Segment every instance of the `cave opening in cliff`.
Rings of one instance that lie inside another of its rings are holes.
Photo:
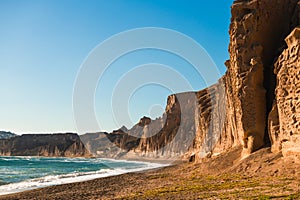
[[[258,37],[260,41],[263,46],[263,53],[264,75],[264,80],[263,85],[266,91],[266,122],[264,140],[266,146],[271,146],[271,142],[269,137],[268,128],[268,121],[269,113],[271,112],[275,98],[276,79],[276,75],[274,73],[274,65],[280,55],[286,47],[285,40],[288,34],[292,31],[295,26],[294,15],[297,10],[297,1],[293,0],[290,3],[289,12],[287,12],[287,8],[283,5],[287,4],[287,0],[280,2],[283,4],[277,6],[273,13],[266,13],[266,15],[258,20],[265,20],[260,28],[260,32],[258,33]],[[269,20],[261,19],[267,16]],[[286,13],[283,16],[282,13]],[[267,21],[269,23],[264,23]]]
[[[266,122],[268,123],[268,116],[272,108],[274,99],[275,99],[275,93],[276,81],[276,77],[273,71],[273,65],[269,65],[264,68],[264,87],[266,90]],[[266,125],[264,137],[264,142],[266,146],[271,146],[271,143],[268,131],[268,125],[267,123]]]
[[[282,28],[281,30],[278,29],[274,31],[278,34],[273,34],[273,37],[269,37],[269,39],[265,39],[266,43],[264,45],[264,51],[263,55],[264,59],[263,58],[264,68],[264,78],[263,85],[266,91],[266,124],[265,129],[264,140],[265,146],[271,146],[271,142],[269,134],[268,127],[269,113],[271,112],[275,99],[276,77],[275,73],[274,72],[274,65],[279,56],[282,52],[285,46],[284,38],[289,33],[282,32]],[[282,21],[282,18],[281,20],[277,19],[275,20]]]

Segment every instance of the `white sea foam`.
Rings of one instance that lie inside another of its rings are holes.
[[[160,164],[154,163],[142,163],[146,165],[139,168],[127,169],[123,168],[109,169],[102,169],[97,171],[85,172],[79,172],[67,174],[59,175],[51,175],[39,178],[32,179],[24,181],[17,183],[13,183],[5,185],[0,185],[0,195],[10,194],[24,191],[39,188],[50,186],[70,183],[77,182],[85,181],[105,177],[118,175],[131,172],[135,172],[162,167],[167,165]],[[143,162],[125,161],[131,163],[141,163]],[[106,159],[113,162],[120,162],[117,160],[115,161],[110,159]]]

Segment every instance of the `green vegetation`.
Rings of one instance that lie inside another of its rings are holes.
[[[268,179],[257,177],[252,177],[244,175],[233,174],[213,175],[204,176],[194,173],[182,180],[176,180],[176,178],[169,174],[156,174],[149,176],[149,180],[160,179],[167,184],[160,187],[158,186],[154,188],[142,191],[138,191],[121,197],[123,199],[147,199],[160,198],[164,199],[178,196],[179,200],[181,195],[192,199],[198,198],[199,199],[208,199],[212,198],[225,199],[256,199],[260,200],[277,199],[287,199],[291,200],[300,198],[300,194],[294,194],[295,190],[285,185],[296,179],[292,178],[276,177]]]

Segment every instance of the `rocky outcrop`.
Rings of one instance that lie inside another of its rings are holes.
[[[227,120],[230,120],[226,116],[226,92],[225,94],[226,84],[225,77],[223,77],[218,83],[206,89],[200,91],[196,93],[197,97],[196,107],[194,119],[195,125],[196,136],[194,140],[194,145],[190,149],[189,154],[195,155],[196,159],[207,156],[211,156],[213,152],[218,153],[227,149],[231,148],[233,142],[231,137],[229,138],[223,138],[226,127],[224,126]]]
[[[214,138],[220,136],[219,140],[213,148],[212,154],[216,154],[224,152],[233,146],[242,145],[244,150],[241,156],[245,156],[265,146],[272,145],[272,149],[280,150],[282,141],[288,140],[282,136],[288,135],[291,131],[295,132],[298,125],[296,106],[297,96],[296,87],[292,85],[297,81],[299,64],[296,58],[298,58],[297,45],[297,28],[287,39],[288,49],[284,51],[275,65],[275,62],[284,48],[284,39],[299,23],[299,5],[298,0],[240,0],[233,3],[232,8],[232,15],[230,29],[230,43],[229,48],[230,60],[226,61],[227,71],[223,78],[220,80],[218,85],[211,88],[219,88],[218,91],[220,98],[215,98],[210,107],[214,109],[220,110],[220,105],[225,106],[216,116],[209,116],[216,120],[213,125],[219,121],[219,125],[213,132]],[[201,155],[204,142],[195,148]],[[289,144],[289,149],[296,151],[296,143]],[[284,93],[290,96],[284,99],[278,97]],[[288,141],[298,141],[296,137],[292,136]],[[196,140],[204,136],[202,132],[196,139]],[[219,89],[225,87],[225,93]],[[283,87],[286,92],[279,92]],[[206,112],[200,111],[201,117]],[[204,124],[198,126],[203,129]],[[274,107],[271,106],[275,100]],[[203,117],[199,119],[203,122]],[[288,147],[288,142],[284,144]],[[201,108],[201,102],[199,104]]]
[[[194,92],[187,92],[174,95],[171,95],[168,97],[167,104],[164,115],[162,117],[152,121],[148,124],[141,127],[140,131],[142,131],[140,141],[138,146],[134,150],[135,153],[139,153],[147,157],[151,156],[158,157],[171,158],[175,158],[186,153],[194,141],[196,130],[196,126],[194,118],[196,108],[196,104],[197,94]]]
[[[124,149],[120,148],[115,144],[119,142],[124,142],[123,137],[123,136],[127,136],[125,135],[123,130],[128,130],[123,127],[122,128],[116,131],[115,131],[109,135],[105,132],[91,133],[87,133],[83,135],[80,135],[80,138],[87,150],[95,156],[103,157],[108,158],[115,158],[120,156],[127,152],[129,147],[125,145],[124,144]]]
[[[17,136],[17,135],[11,132],[1,131],[0,132],[0,139],[7,139]]]
[[[0,156],[38,156],[61,157],[87,157],[91,155],[84,146],[77,134],[68,133],[66,134],[26,134],[8,139],[4,139],[0,140]]]
[[[81,139],[85,145],[94,155],[104,157],[115,157],[138,158],[145,157],[166,158],[175,159],[185,154],[189,149],[193,145],[196,131],[195,130],[195,116],[197,93],[195,92],[185,92],[187,93],[173,94],[168,97],[166,109],[162,117],[152,120],[148,117],[145,116],[140,119],[138,123],[128,130],[129,129],[123,127],[110,133],[94,133],[82,135]]]
[[[235,118],[234,127],[236,127],[235,133],[238,133],[237,138],[244,148],[244,153],[248,154],[268,144],[269,141],[267,129],[267,119],[274,98],[275,80],[275,75],[273,74],[274,62],[278,54],[279,49],[284,43],[284,39],[292,29],[295,23],[293,18],[295,10],[297,9],[297,0],[254,0],[250,1],[235,1],[232,7],[232,16],[230,28],[230,44],[229,48],[230,56],[230,60],[226,62],[228,70],[226,74],[228,81],[226,93],[228,97],[227,102],[229,105],[227,110],[234,110],[233,115]],[[227,115],[231,117],[229,113]]]
[[[161,118],[154,120],[144,117],[133,128],[124,131],[120,130],[107,135],[110,141],[122,149],[145,156],[168,157],[180,155],[189,156],[194,160],[223,153],[236,146],[243,146],[242,158],[265,146],[272,146],[272,151],[282,151],[285,156],[299,154],[300,137],[299,133],[300,125],[300,82],[299,41],[300,29],[296,28],[300,21],[300,1],[296,0],[236,0],[232,6],[232,15],[229,33],[231,38],[229,47],[230,59],[226,61],[227,71],[223,77],[216,84],[198,92],[169,95],[165,112]]]
[[[103,138],[95,142],[98,147],[92,152],[96,152],[97,155],[109,155],[109,157],[120,157],[120,156],[133,158],[144,157],[152,157],[175,158],[180,155],[183,155],[193,143],[195,136],[195,123],[194,118],[196,102],[195,100],[197,96],[195,92],[189,92],[168,96],[167,106],[162,117],[152,120],[145,116],[139,120],[140,121],[129,130],[123,129],[116,130],[111,133],[105,135],[112,144],[108,144]],[[106,153],[103,154],[103,150],[101,150],[100,144],[104,145],[108,147]],[[91,141],[82,138],[87,147]],[[119,152],[110,145],[113,144],[119,148]]]
[[[272,143],[272,151],[277,152],[282,150],[282,151],[285,156],[296,155],[300,161],[300,56],[300,27],[296,27],[286,39],[287,47],[280,56],[276,62],[274,71],[277,79],[276,90],[276,96],[272,110],[269,116],[269,132]]]
[[[275,145],[273,137],[270,132],[272,144],[270,143],[269,130],[278,130],[278,123],[282,120],[293,124],[294,132],[298,126],[298,119],[296,118],[296,99],[298,99],[296,90],[297,86],[292,84],[297,82],[299,63],[294,59],[298,57],[297,44],[297,31],[295,31],[287,38],[289,48],[285,52],[285,56],[280,57],[285,68],[290,70],[282,70],[282,74],[289,73],[291,77],[286,83],[276,81],[276,77],[281,80],[282,75],[278,74],[275,62],[284,48],[284,39],[294,28],[299,22],[299,4],[297,0],[251,0],[249,1],[241,0],[235,1],[232,7],[232,15],[230,29],[230,43],[229,48],[230,60],[226,61],[227,71],[217,84],[198,92],[197,110],[195,115],[196,121],[196,134],[195,143],[191,150],[190,154],[195,156],[196,160],[201,157],[214,155],[228,151],[230,148],[241,145],[243,146],[242,157],[246,156],[255,151],[265,146]],[[282,115],[278,117],[272,117],[279,104],[272,109],[273,100],[278,99],[278,91],[275,96],[275,87],[285,87],[291,89],[290,96],[293,96],[294,102],[294,106],[286,99],[280,101],[292,112],[285,112],[290,117],[285,117]],[[268,129],[268,122],[270,118],[273,118],[272,127]],[[289,140],[299,140],[294,136]],[[296,151],[295,145],[289,149]],[[291,125],[287,130],[292,131]],[[280,120],[281,116],[285,119]]]

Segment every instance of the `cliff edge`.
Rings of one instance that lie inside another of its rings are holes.
[[[141,155],[145,157],[162,157],[166,158],[180,155],[197,161],[205,157],[209,157],[224,153],[237,146],[242,146],[241,158],[247,157],[252,153],[264,147],[271,147],[273,152],[282,152],[284,156],[291,156],[299,161],[300,147],[300,113],[300,63],[299,59],[300,37],[300,1],[296,0],[236,0],[233,4],[231,10],[232,15],[229,33],[231,38],[229,47],[230,59],[225,62],[227,69],[226,73],[216,84],[197,92],[191,92],[169,95],[166,108],[162,117],[154,120],[144,118],[132,128],[128,130],[118,130],[106,135],[109,140],[125,152]]]
[[[67,157],[87,157],[92,156],[87,150],[77,134],[68,133],[66,134],[26,134],[7,139],[0,139],[0,156],[32,156]]]

